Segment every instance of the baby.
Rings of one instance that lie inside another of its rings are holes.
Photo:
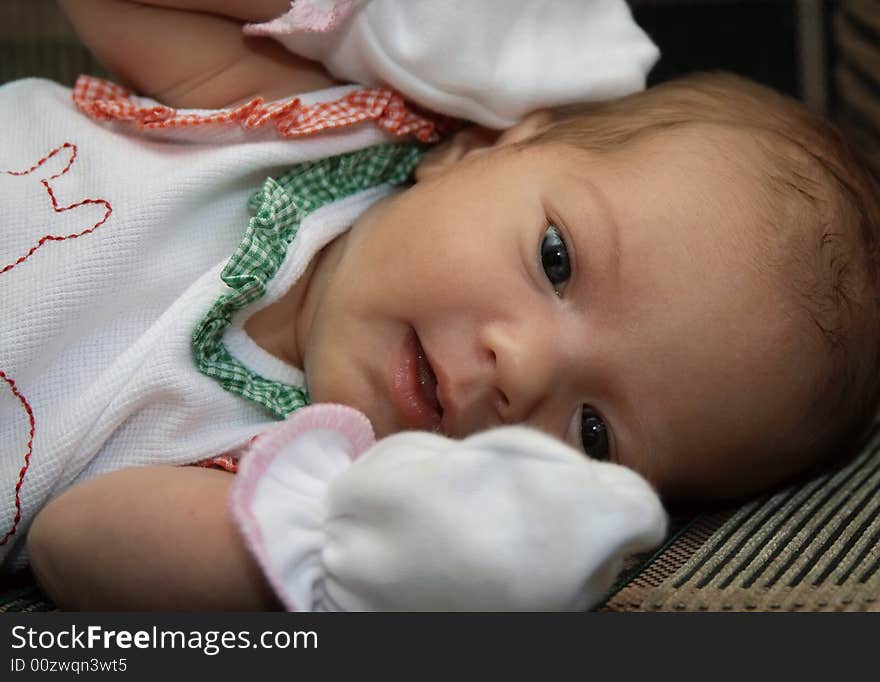
[[[302,368],[312,402],[348,404],[367,415],[378,437],[409,430],[432,430],[456,439],[500,425],[525,423],[595,457],[634,469],[672,503],[740,499],[827,465],[851,451],[870,423],[877,403],[880,336],[877,228],[880,223],[880,189],[862,161],[833,128],[788,99],[733,75],[690,76],[615,100],[538,110],[501,133],[470,126],[425,154],[415,171],[415,185],[374,202],[317,254],[286,293],[248,317],[242,328],[257,347],[288,367]],[[28,549],[36,574],[59,604],[70,607],[270,607],[275,598],[248,555],[226,510],[231,475],[207,468],[146,466],[102,474],[74,487],[45,507],[31,527]],[[239,21],[267,20],[285,10],[287,2],[215,3],[222,16],[164,9],[162,5],[204,10],[200,2],[155,2],[156,7],[79,0],[62,3],[84,40],[122,79],[171,106],[221,107],[261,94],[270,100],[337,84],[321,67],[267,42],[241,42]],[[134,25],[151,52],[149,63],[138,58],[146,50],[117,31]],[[197,52],[189,48],[191,35],[205,36]]]

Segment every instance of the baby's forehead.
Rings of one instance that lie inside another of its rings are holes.
[[[729,166],[735,166],[746,172],[757,163],[767,163],[766,152],[772,144],[759,133],[736,126],[716,123],[694,122],[666,128],[648,129],[621,149],[622,153],[638,156],[652,156],[660,154],[671,160],[687,159],[720,169]]]
[[[705,200],[703,204],[707,211],[729,212],[735,203],[741,215],[749,218],[736,223],[736,237],[741,248],[754,248],[753,256],[766,265],[776,268],[802,263],[819,251],[824,229],[838,222],[840,200],[831,175],[806,147],[774,133],[723,125],[696,123],[646,135],[624,148],[611,152],[618,155],[622,163],[636,169],[652,159],[671,174],[679,173],[679,187],[670,188],[668,198],[672,203],[690,192],[700,192]],[[840,234],[838,238],[848,240],[853,236]]]

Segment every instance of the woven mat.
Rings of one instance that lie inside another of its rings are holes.
[[[13,576],[0,575],[0,585],[2,585],[2,592],[0,592],[0,612],[30,612],[55,610],[55,606],[49,601],[36,585],[29,571]]]
[[[665,546],[639,568],[604,604],[602,611],[776,611],[880,611],[880,427],[876,427],[868,443],[857,458],[843,468],[725,512],[695,517],[671,536]]]

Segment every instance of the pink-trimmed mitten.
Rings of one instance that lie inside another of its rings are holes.
[[[634,21],[626,0],[295,0],[287,13],[267,23],[245,25],[245,33],[273,37],[292,52],[321,63],[338,79],[369,85],[388,85],[400,91],[404,96],[430,110],[495,128],[508,128],[535,109],[622,96],[644,88],[646,76],[659,57],[659,49]]]
[[[640,475],[617,465],[589,460],[570,446],[528,427],[500,427],[459,441],[424,432],[403,432],[369,445],[369,429],[360,413],[336,405],[303,409],[276,430],[258,438],[244,460],[233,489],[232,508],[249,545],[284,604],[290,610],[425,610],[429,611],[578,610],[591,607],[608,592],[627,555],[650,549],[663,539],[667,520],[657,495]]]

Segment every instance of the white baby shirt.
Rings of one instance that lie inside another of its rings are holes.
[[[229,391],[195,367],[191,337],[195,329],[229,287],[219,277],[249,223],[248,199],[266,178],[303,161],[328,157],[401,139],[388,131],[430,134],[430,122],[408,114],[397,96],[385,91],[342,87],[311,93],[294,100],[267,105],[251,103],[231,112],[176,111],[134,98],[112,84],[85,77],[74,91],[40,79],[20,81],[0,87],[0,117],[5,123],[0,153],[0,206],[4,221],[0,236],[0,559],[7,570],[23,564],[22,539],[37,510],[67,487],[107,471],[151,463],[180,464],[198,461],[236,447],[275,421],[264,408]],[[316,251],[350,225],[366,207],[392,189],[382,184],[311,212],[301,225],[275,280],[261,299],[238,313],[214,351],[229,345],[269,378],[301,383],[300,373],[261,351],[240,329],[248,314],[288,289]],[[100,124],[77,110],[71,95],[90,116],[116,122]],[[292,137],[322,130],[331,132],[298,139]]]

